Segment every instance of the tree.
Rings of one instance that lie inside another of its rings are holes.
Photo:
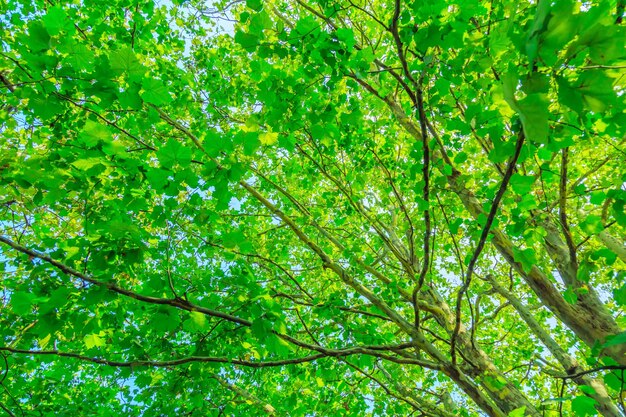
[[[0,248],[2,271],[1,409],[9,416],[104,415],[347,415],[496,416],[623,415],[626,333],[623,313],[626,302],[626,140],[624,3],[615,1],[459,2],[252,0],[213,4],[201,0],[67,2],[11,0],[1,5],[3,30],[1,59]]]

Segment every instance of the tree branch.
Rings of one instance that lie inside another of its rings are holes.
[[[568,154],[569,148],[565,147],[562,151],[561,168],[559,195],[559,210],[560,222],[563,233],[569,250],[570,260],[575,271],[578,269],[578,264],[576,252],[576,246],[573,240],[569,226],[566,211],[567,181],[568,159]]]
[[[525,138],[524,132],[521,128],[518,136],[514,153],[508,165],[503,179],[496,195],[492,203],[490,211],[480,237],[479,241],[469,262],[465,280],[457,295],[456,304],[456,312],[455,327],[451,339],[451,352],[452,362],[456,364],[456,340],[460,331],[461,321],[461,308],[463,296],[470,286],[473,272],[477,261],[483,249],[499,207],[500,202],[506,191],[509,182],[520,155]]]
[[[84,282],[97,286],[105,288],[110,291],[136,300],[152,304],[161,305],[167,305],[184,310],[199,312],[205,315],[219,318],[245,326],[251,326],[252,322],[248,320],[193,304],[185,300],[178,298],[169,299],[142,295],[127,289],[122,288],[111,282],[100,281],[89,275],[84,274],[58,261],[43,253],[28,248],[15,242],[4,236],[0,235],[0,241],[9,246],[17,251],[42,260],[52,265],[64,273],[79,279]]]

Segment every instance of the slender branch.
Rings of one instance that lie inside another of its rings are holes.
[[[384,24],[385,23],[378,18],[371,12],[370,12],[366,9],[356,4],[351,0],[348,0],[349,4],[358,10],[366,14],[386,30],[389,30],[388,26]]]
[[[523,130],[519,131],[514,154],[507,167],[505,174],[498,191],[495,197],[479,240],[468,266],[465,280],[457,295],[455,316],[456,315],[454,331],[451,338],[451,353],[452,363],[456,365],[456,342],[461,326],[461,307],[463,296],[470,286],[473,272],[477,261],[483,249],[499,207],[499,204],[506,190],[520,154],[525,138]]]
[[[0,408],[4,411],[11,417],[16,417],[16,415],[1,402],[0,403]]]
[[[326,354],[320,353],[303,357],[282,360],[270,361],[257,361],[259,362],[220,357],[214,357],[192,356],[166,361],[148,361],[144,360],[128,361],[118,361],[88,356],[70,352],[66,352],[55,350],[31,350],[17,349],[9,347],[0,347],[0,351],[10,352],[16,354],[52,356],[65,357],[93,363],[115,367],[127,367],[131,368],[146,367],[168,367],[181,365],[194,362],[209,363],[225,363],[254,368],[274,367],[313,361],[327,356]]]
[[[89,275],[84,274],[58,261],[43,253],[28,248],[15,242],[4,236],[0,235],[0,242],[4,243],[17,251],[42,260],[52,265],[66,274],[79,279],[84,282],[97,286],[105,288],[115,293],[147,303],[162,305],[169,305],[183,310],[200,312],[205,315],[219,318],[246,326],[251,326],[253,323],[248,320],[193,304],[185,300],[178,298],[169,299],[142,295],[132,291],[119,287],[115,283],[101,281]]]
[[[157,149],[150,145],[149,145],[143,141],[138,137],[134,135],[127,130],[121,127],[114,122],[110,121],[96,111],[88,107],[77,102],[73,99],[67,96],[57,93],[55,93],[58,97],[64,100],[69,102],[73,105],[86,111],[94,115],[99,119],[109,126],[117,130],[132,139],[136,142],[140,144],[146,149],[154,151]]]
[[[6,86],[9,90],[10,92],[14,92],[15,90],[15,89],[14,85],[9,82],[2,72],[0,72],[0,82]]]
[[[622,0],[619,0],[617,4],[616,11],[616,17],[615,24],[621,25],[620,24],[622,23],[625,12],[626,5],[626,1]]]
[[[275,415],[276,410],[272,405],[263,401],[246,390],[235,385],[229,382],[223,378],[213,373],[212,378],[215,379],[221,385],[238,395],[243,397],[247,399],[256,405],[256,406],[270,415]]]
[[[414,326],[419,329],[420,322],[419,311],[417,300],[417,295],[423,285],[430,266],[430,247],[431,223],[429,203],[430,183],[430,151],[427,132],[428,133],[426,116],[424,108],[423,95],[421,85],[423,81],[423,76],[417,81],[410,72],[398,30],[398,23],[400,14],[401,4],[401,0],[395,0],[394,7],[394,13],[390,30],[395,42],[399,60],[402,66],[404,74],[410,81],[415,89],[411,95],[414,104],[418,110],[421,134],[423,158],[422,175],[424,181],[423,192],[424,207],[423,214],[425,231],[424,232],[422,265],[418,279],[412,293],[412,297],[414,308]]]
[[[335,184],[340,191],[348,200],[350,204],[363,218],[369,222],[371,226],[376,232],[380,238],[391,251],[405,269],[408,274],[412,276],[413,266],[407,258],[402,253],[401,249],[382,231],[387,228],[377,219],[370,214],[362,204],[354,199],[352,193],[336,178],[329,173],[327,169],[310,155],[299,145],[297,145],[297,149],[318,168],[322,175]]]
[[[578,264],[576,252],[576,246],[573,240],[568,221],[566,211],[567,181],[568,159],[568,154],[569,148],[565,147],[562,151],[561,170],[561,174],[559,192],[559,210],[560,222],[563,233],[569,250],[570,260],[575,270],[578,268]]]
[[[3,352],[1,355],[5,365],[5,369],[2,377],[0,380],[0,384],[2,384],[8,375],[9,371],[9,366],[7,358],[5,354]]]
[[[584,66],[578,67],[576,68],[582,70],[603,69],[613,70],[616,69],[626,69],[626,65],[590,65],[588,66]]]
[[[337,306],[339,310],[375,318],[389,322],[392,322],[388,317],[378,314],[366,311],[351,307]],[[295,304],[309,307],[320,308],[328,307],[329,306],[323,303],[314,304],[309,302],[301,301],[292,296],[288,294],[282,293],[277,293],[273,296],[278,297],[286,298],[290,300]]]
[[[370,149],[375,158],[379,163],[386,175],[389,183],[403,213],[408,225],[407,237],[409,246],[409,261],[411,265],[415,265],[416,261],[415,257],[414,240],[414,226],[410,215],[401,193],[398,189],[390,171],[375,151],[374,149]]]
[[[398,394],[393,392],[385,383],[376,377],[374,375],[347,361],[344,361],[347,365],[354,369],[358,372],[363,375],[368,379],[380,386],[386,394],[406,403],[416,410],[421,412],[422,410],[417,403],[408,398],[402,396]]]
[[[430,369],[441,370],[443,365],[424,360],[408,358],[400,358],[379,352],[395,349],[404,345],[386,346],[374,346],[356,347],[341,349],[329,349],[319,346],[299,343],[303,345],[314,347],[319,353],[302,357],[269,361],[251,361],[222,357],[190,356],[173,360],[161,361],[140,360],[128,361],[120,361],[88,356],[72,352],[67,352],[56,350],[38,350],[18,349],[0,345],[0,351],[16,354],[65,357],[87,362],[109,366],[126,368],[149,367],[168,367],[177,366],[189,363],[221,363],[238,365],[253,368],[277,367],[314,361],[327,357],[339,358],[354,355],[367,355],[376,357],[400,364],[407,364],[416,365]]]
[[[574,379],[586,375],[609,370],[626,370],[626,365],[605,365],[607,366],[602,366],[582,371],[575,373],[564,375],[550,373],[550,375],[556,378],[567,380],[568,379]]]

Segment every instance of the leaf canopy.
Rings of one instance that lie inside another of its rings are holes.
[[[0,107],[0,273],[2,277],[0,408],[9,416],[105,415],[480,416],[621,416],[624,412],[626,269],[626,32],[623,1],[457,2],[254,0],[242,2],[100,0],[77,2],[9,0],[1,4]]]

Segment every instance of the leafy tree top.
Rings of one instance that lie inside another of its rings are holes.
[[[2,282],[0,409],[9,416],[104,415],[346,415],[500,416],[623,415],[626,283],[626,107],[626,41],[622,1],[489,2],[269,1],[111,1],[65,2],[10,0],[0,5],[3,32],[0,56],[0,267]]]

